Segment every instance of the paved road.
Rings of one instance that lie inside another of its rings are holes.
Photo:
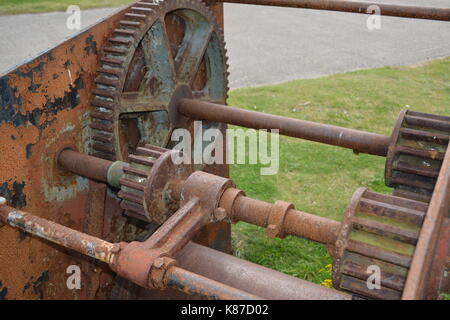
[[[450,55],[450,23],[442,22],[385,17],[381,21],[381,30],[369,31],[366,26],[367,15],[312,10],[225,4],[225,35],[229,52],[231,69],[231,87],[234,88],[280,82],[294,79],[309,78],[360,69],[391,65],[405,65],[416,64],[426,60]],[[0,73],[56,44],[73,33],[64,26],[67,16],[64,12],[43,14],[10,16],[0,16]],[[83,28],[112,13],[118,9],[97,9],[83,12],[82,18]],[[428,0],[425,4],[443,7],[450,7],[450,0]],[[380,2],[402,3],[423,5],[423,0],[385,0]]]

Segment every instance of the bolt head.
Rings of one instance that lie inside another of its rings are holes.
[[[218,207],[214,212],[214,218],[219,221],[220,221],[224,220],[227,216],[227,213],[225,209],[221,207]]]
[[[154,267],[159,269],[163,267],[164,265],[164,259],[162,258],[158,258],[154,261],[153,265]]]
[[[278,237],[277,236],[277,235],[279,231],[276,225],[271,224],[267,226],[266,232],[267,236],[271,237],[272,238]]]

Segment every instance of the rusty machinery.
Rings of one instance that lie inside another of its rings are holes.
[[[6,199],[0,206],[0,297],[10,299],[42,298],[49,299],[156,299],[196,297],[216,299],[340,299],[364,298],[385,299],[436,299],[440,292],[448,292],[450,181],[450,117],[407,111],[400,114],[391,136],[377,134],[227,107],[227,60],[222,31],[222,3],[194,0],[139,1],[0,78],[1,196]],[[185,128],[195,133],[194,120],[202,120],[202,126],[224,130],[228,124],[258,129],[279,129],[280,134],[338,146],[386,158],[385,181],[394,190],[393,195],[380,194],[364,188],[358,189],[351,200],[341,223],[298,210],[290,203],[279,201],[272,204],[250,198],[229,179],[227,165],[176,165],[171,159],[180,152],[174,150],[169,138],[175,128]],[[327,245],[333,257],[333,289],[322,287],[230,256],[230,223],[242,221],[265,228],[269,237],[297,236]],[[258,0],[229,0],[225,2],[295,7],[365,13],[370,3],[344,1]],[[450,9],[379,5],[384,15],[450,21]],[[82,265],[82,290],[68,290],[66,286],[66,267],[73,264]],[[378,265],[382,269],[381,289],[371,290],[366,286],[367,267]]]

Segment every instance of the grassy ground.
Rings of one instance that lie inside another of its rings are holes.
[[[316,79],[294,81],[278,85],[239,89],[231,92],[229,104],[253,110],[369,131],[389,135],[400,110],[407,108],[418,111],[450,115],[450,58],[433,61],[425,65],[396,68],[390,67],[347,73]],[[234,165],[231,169],[231,176],[248,195],[259,199],[272,202],[278,199],[293,202],[298,209],[341,221],[344,211],[353,193],[358,187],[365,186],[379,192],[390,192],[383,184],[384,158],[361,154],[357,156],[350,150],[284,137],[280,137],[280,169],[277,176],[261,176],[258,165]],[[263,229],[243,223],[233,226],[233,242],[235,255],[277,270],[318,283],[331,278],[327,265],[332,262],[324,246],[292,237],[283,240],[266,238]]]
[[[0,14],[10,14],[31,13],[35,13],[55,11],[66,11],[69,5],[78,5],[82,10],[103,7],[115,7],[129,3],[136,2],[131,0],[0,0]]]

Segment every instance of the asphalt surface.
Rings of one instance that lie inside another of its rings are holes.
[[[230,86],[234,88],[283,82],[288,80],[317,77],[342,72],[391,65],[411,65],[435,58],[450,56],[450,22],[444,22],[387,17],[381,17],[381,30],[369,30],[366,25],[368,15],[313,10],[257,6],[233,4],[225,4],[225,36],[230,59]],[[67,13],[48,13],[43,14],[0,16],[0,74],[54,46],[76,32],[66,28]],[[117,9],[96,9],[82,12],[82,29],[114,13]],[[450,7],[450,0],[429,0],[424,4],[428,6]],[[414,5],[424,5],[423,0],[385,0],[380,2],[400,3]]]

